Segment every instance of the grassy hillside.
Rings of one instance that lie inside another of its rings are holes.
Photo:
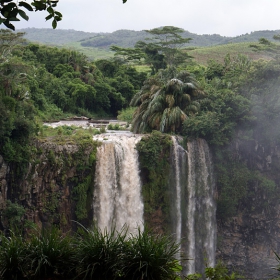
[[[97,33],[93,33],[73,30],[52,29],[44,28],[38,29],[40,28],[26,28],[24,29],[19,29],[15,31],[18,32],[23,32],[25,33],[24,38],[30,41],[35,42],[53,45],[59,46],[60,45],[64,45],[71,42],[76,42],[83,39],[91,37],[97,35]]]
[[[110,33],[98,33],[58,29],[48,29],[28,28],[26,29],[20,29],[16,32],[25,32],[25,37],[27,40],[32,41],[55,45],[64,45],[72,42],[76,42],[80,41],[83,46],[108,49],[112,45],[117,45],[123,47],[133,47],[138,40],[146,40],[144,39],[150,36],[144,31],[120,30]],[[256,42],[260,38],[265,38],[272,41],[274,35],[279,34],[280,30],[270,31],[266,30],[264,31],[258,31],[234,37],[228,37],[215,34],[206,34],[200,35],[186,31],[180,35],[184,37],[192,39],[188,45],[189,46],[197,46],[195,47],[209,46],[232,43],[249,42]]]
[[[25,32],[25,38],[30,41],[35,42],[63,47],[76,50],[85,54],[90,60],[94,60],[113,57],[113,53],[109,49],[111,45],[116,45],[124,47],[133,47],[136,42],[140,40],[144,40],[150,35],[143,31],[120,30],[110,33],[95,33],[71,30],[26,28],[28,29],[16,30],[19,32]],[[235,37],[227,37],[216,34],[208,35],[210,34],[199,35],[186,31],[182,35],[183,37],[192,38],[192,40],[185,46],[193,49],[187,50],[188,54],[192,56],[197,62],[205,65],[210,58],[221,62],[227,53],[234,55],[241,53],[246,55],[252,59],[271,59],[271,55],[267,52],[254,52],[252,48],[249,47],[250,43],[256,42],[261,38],[265,38],[273,42],[273,36],[280,33],[280,30],[270,31],[257,31]]]
[[[261,52],[256,52],[251,48],[250,47],[251,42],[244,42],[240,43],[232,43],[221,45],[206,47],[202,47],[187,51],[189,55],[193,57],[195,61],[196,61],[200,64],[206,65],[208,60],[211,59],[221,62],[222,62],[225,56],[229,53],[233,56],[237,55],[238,54],[243,54],[254,60],[263,59],[268,60],[272,59],[272,57],[271,53],[263,51]]]
[[[73,49],[77,51],[81,52],[89,58],[89,60],[93,60],[104,59],[108,58],[113,57],[114,53],[111,51],[104,49],[100,48],[86,47],[82,46],[80,42],[70,42],[72,43],[68,43],[63,46],[65,48]]]

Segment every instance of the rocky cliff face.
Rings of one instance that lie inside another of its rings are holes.
[[[4,161],[3,157],[0,154],[0,209],[3,209],[5,206],[7,198],[7,188],[8,190],[7,179],[9,170],[8,166]]]
[[[277,272],[271,268],[279,264],[276,260],[274,252],[280,253],[280,223],[279,186],[280,174],[279,170],[280,162],[280,152],[277,145],[264,146],[254,141],[235,141],[232,147],[232,149],[241,161],[245,162],[247,166],[252,170],[260,172],[275,183],[275,190],[272,197],[268,197],[267,193],[260,188],[258,181],[253,182],[249,187],[248,194],[249,198],[244,200],[239,206],[237,215],[226,220],[218,219],[217,259],[223,260],[228,267],[235,271],[239,271],[247,279],[271,279],[272,275]]]
[[[45,226],[49,224],[57,224],[65,231],[77,228],[73,220],[81,222],[87,226],[92,220],[92,198],[96,144],[90,145],[58,144],[50,141],[42,142],[37,141],[34,145],[34,153],[24,176],[16,182],[11,181],[10,168],[0,155],[0,213],[6,206],[6,201],[10,200],[24,206],[26,210],[25,218],[41,226]],[[276,145],[264,146],[254,141],[234,141],[231,147],[236,156],[252,170],[257,170],[276,183],[276,191],[273,198],[269,197],[257,184],[251,183],[248,192],[248,199],[243,200],[240,204],[236,215],[228,219],[218,219],[217,259],[223,260],[225,264],[233,270],[238,271],[249,279],[268,279],[275,271],[270,268],[277,264],[274,251],[280,253],[280,210],[278,193],[280,182],[280,151]],[[150,223],[154,223],[158,231],[162,232],[162,214],[160,210],[150,217]],[[8,227],[8,221],[2,216],[0,225],[3,230]]]
[[[90,184],[85,183],[90,178],[94,168],[91,165],[90,158],[94,150],[94,146],[82,146],[71,144],[58,144],[50,142],[41,142],[37,141],[34,145],[34,153],[25,173],[22,177],[15,181],[10,178],[8,165],[4,162],[2,157],[0,157],[0,210],[5,209],[7,199],[20,205],[23,205],[26,211],[24,218],[40,226],[46,226],[52,224],[59,225],[63,231],[67,231],[76,227],[75,222],[73,225],[73,220],[86,223],[91,213],[90,209],[91,207],[90,201],[87,201],[87,196],[90,196]],[[7,228],[9,221],[2,217],[1,222],[3,229]],[[79,208],[83,208],[82,213]]]

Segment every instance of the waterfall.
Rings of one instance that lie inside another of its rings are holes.
[[[188,262],[187,272],[190,273],[200,272],[204,271],[205,263],[210,266],[215,266],[216,234],[216,208],[214,198],[214,192],[215,188],[213,174],[210,152],[206,140],[198,139],[193,141],[188,142],[187,148],[188,150],[188,193],[187,220],[186,224],[188,244],[188,257],[194,260]]]
[[[184,275],[204,271],[206,262],[209,266],[215,266],[216,233],[216,229],[214,193],[215,188],[210,151],[205,140],[199,139],[187,142],[186,150],[181,146],[176,136],[172,136],[172,145],[170,157],[170,173],[169,180],[171,223],[170,227],[175,237],[175,241],[180,243],[181,254],[190,260],[182,262]],[[97,161],[96,165],[93,208],[95,222],[99,228],[109,230],[113,227],[120,231],[124,225],[129,226],[129,232],[136,233],[138,227],[143,228],[143,203],[141,193],[141,183],[138,162],[138,154],[135,146],[142,137],[133,135],[105,135],[94,137],[103,143],[97,148]]]
[[[172,215],[175,220],[173,227],[173,231],[176,237],[177,242],[181,241],[181,251],[183,255],[190,259],[185,263],[183,263],[184,273],[187,274],[198,272],[203,272],[205,267],[205,262],[211,266],[215,266],[216,232],[216,226],[215,215],[216,208],[214,200],[214,189],[215,189],[210,152],[206,141],[199,139],[188,142],[186,151],[178,142],[177,138],[173,135],[172,139],[173,145],[171,153],[171,175],[170,182],[171,186],[174,190],[174,202],[175,206],[172,208],[176,213]]]
[[[170,178],[170,184],[175,190],[175,195],[174,204],[175,204],[173,208],[175,211],[175,224],[175,230],[176,242],[180,244],[181,244],[182,234],[182,186],[181,186],[184,180],[183,181],[182,175],[185,174],[181,172],[182,166],[185,166],[184,162],[185,154],[185,150],[179,145],[175,136],[172,136],[172,141],[171,160],[172,164],[171,165],[172,171]]]
[[[103,141],[101,145],[97,150],[97,161],[95,175],[94,200],[93,203],[94,219],[98,227],[102,230],[106,229],[111,230],[114,226],[116,230],[120,231],[124,225],[127,226],[130,233],[136,233],[139,226],[143,230],[143,204],[141,194],[141,182],[139,174],[138,158],[138,154],[135,148],[136,143],[142,138],[139,136],[120,136],[106,135],[104,136],[95,137],[95,140]]]

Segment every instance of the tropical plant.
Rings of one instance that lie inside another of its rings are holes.
[[[213,267],[206,266],[204,274],[205,274],[206,278],[207,279],[212,280],[232,280],[243,279],[244,277],[240,275],[235,272],[229,272],[227,268],[223,263],[219,261],[216,265],[217,266]],[[195,280],[206,279],[201,274],[190,274],[183,279],[188,280]]]
[[[153,280],[180,279],[179,274],[182,269],[176,257],[179,251],[179,245],[174,242],[171,237],[153,234],[146,229],[142,232],[138,229],[138,236],[132,236],[126,243],[129,249],[124,248],[124,267],[123,271],[124,275],[123,279],[132,280]]]
[[[0,279],[23,279],[26,269],[25,265],[26,253],[26,245],[22,237],[23,236],[18,236],[12,232],[10,232],[10,236],[8,237],[1,235],[0,256]]]
[[[180,133],[182,128],[182,124],[187,117],[198,112],[200,107],[199,100],[205,93],[200,89],[198,84],[193,75],[186,71],[177,72],[175,68],[168,68],[167,70],[159,72],[158,75],[147,80],[141,90],[133,98],[130,104],[132,106],[139,106],[135,112],[132,124],[134,133],[140,133],[149,132],[152,130],[158,130],[162,132],[167,132]]]
[[[106,230],[102,231],[95,227],[90,230],[83,227],[80,231],[80,235],[76,241],[77,247],[75,257],[77,264],[77,275],[83,279],[95,279],[99,280],[108,279],[115,279],[122,274],[123,246],[127,233],[125,227],[122,232],[118,232],[114,229],[109,232]]]
[[[29,242],[27,242],[26,260],[25,261],[28,267],[28,278],[37,279],[43,279],[56,276],[65,277],[71,275],[74,267],[74,246],[72,246],[73,243],[69,235],[62,235],[60,231],[57,228],[53,227],[48,230],[42,230],[42,232],[36,232],[32,234]]]

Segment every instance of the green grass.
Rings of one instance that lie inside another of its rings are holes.
[[[62,46],[65,48],[68,48],[73,49],[82,53],[88,57],[90,61],[91,60],[106,59],[110,58],[114,56],[114,53],[105,49],[100,48],[86,47],[81,46],[81,43],[79,42],[71,42],[73,43],[68,43]]]
[[[142,64],[140,65],[136,65],[134,66],[137,71],[140,72],[150,73],[151,71],[151,70],[150,66],[146,65],[142,65]]]
[[[38,133],[37,139],[38,139],[42,142],[46,141],[50,142],[50,141],[57,144],[72,144],[81,143],[84,141],[91,141],[93,135],[99,134],[102,132],[107,132],[105,131],[99,130],[91,127],[87,129],[82,128],[74,126],[67,126],[65,125],[54,128],[51,127],[46,125],[44,125],[40,127],[39,135]]]
[[[208,60],[212,59],[221,62],[223,62],[225,56],[229,53],[233,56],[240,54],[243,54],[254,60],[262,59],[266,59],[267,60],[272,59],[271,54],[268,54],[270,53],[264,51],[260,52],[256,52],[251,48],[248,46],[253,43],[248,42],[244,43],[236,43],[206,47],[196,48],[192,50],[187,51],[188,54],[193,57],[196,62],[203,65],[206,65]]]

